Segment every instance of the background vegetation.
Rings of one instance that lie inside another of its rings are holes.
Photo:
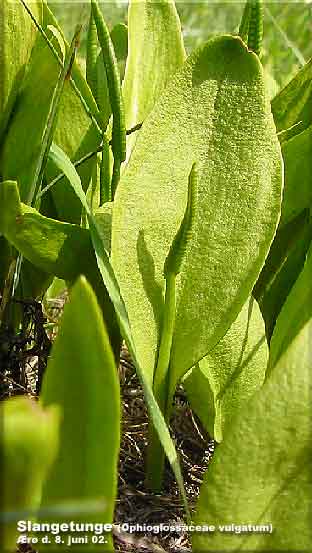
[[[278,1],[265,3],[263,63],[276,82],[276,90],[284,86],[293,77],[296,72],[312,55],[312,44],[310,39],[312,28],[312,2],[308,1],[302,2],[282,2]],[[238,29],[244,2],[220,2],[215,0],[202,2],[194,0],[190,2],[176,2],[182,25],[186,48],[189,52],[205,40],[223,32],[235,33]],[[87,21],[88,8],[89,4],[77,1],[65,2],[61,0],[49,3],[68,39],[72,36],[77,21]],[[106,21],[110,27],[118,22],[126,22],[127,16],[127,2],[115,0],[115,2],[100,2]],[[84,56],[86,33],[82,42],[80,54]]]

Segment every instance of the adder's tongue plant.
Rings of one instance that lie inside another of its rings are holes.
[[[279,220],[283,179],[281,153],[266,92],[262,67],[256,54],[249,51],[239,37],[224,36],[211,40],[192,54],[173,78],[143,126],[115,197],[112,233],[112,261],[127,308],[139,359],[150,382],[154,382],[165,310],[163,302],[164,279],[163,268],[167,255],[184,215],[188,174],[195,159],[198,167],[198,205],[194,219],[192,246],[187,250],[181,272],[177,278],[175,323],[170,354],[169,384],[165,404],[169,410],[178,381],[187,371],[213,348],[231,325],[249,296],[267,255]]]
[[[120,419],[120,405],[116,367],[120,359],[121,336],[125,341],[143,388],[149,415],[145,484],[155,492],[161,492],[166,454],[178,484],[188,521],[190,517],[179,460],[169,429],[176,387],[182,382],[188,399],[207,431],[220,445],[204,479],[195,518],[198,523],[229,524],[253,517],[255,522],[265,515],[280,523],[290,518],[283,493],[277,502],[278,491],[289,484],[291,498],[300,509],[293,482],[298,471],[301,497],[307,496],[308,410],[301,406],[310,356],[311,306],[311,146],[312,140],[311,61],[270,104],[262,63],[263,5],[259,0],[247,0],[237,36],[223,35],[209,40],[186,57],[179,19],[173,0],[130,0],[127,27],[109,32],[97,0],[91,0],[87,44],[86,79],[73,57],[78,41],[68,45],[45,1],[13,3],[4,0],[6,16],[4,46],[0,53],[5,73],[0,119],[0,228],[1,340],[10,319],[12,277],[16,255],[23,256],[18,293],[23,298],[29,288],[28,269],[33,276],[32,288],[43,294],[48,280],[56,276],[66,281],[70,298],[44,377],[40,400],[45,416],[56,403],[62,413],[57,429],[51,417],[51,438],[36,482],[27,473],[20,499],[10,488],[25,471],[8,468],[9,481],[5,516],[16,516],[23,507],[37,510],[38,520],[53,512],[59,522],[85,517],[89,522],[112,521],[116,498]],[[194,536],[193,551],[234,551],[261,550],[269,543],[271,550],[291,549],[295,538],[279,530],[271,537],[255,536],[237,543],[235,535]],[[5,438],[8,459],[15,457],[15,414],[5,405],[8,414]],[[296,519],[300,550],[309,551],[302,515]],[[27,447],[34,442],[37,450],[44,441],[39,431],[23,445],[31,467],[34,460]],[[299,427],[301,439],[290,452],[286,449]],[[128,38],[128,47],[118,48],[118,34]],[[12,27],[18,47],[13,61],[14,46],[8,32]],[[14,19],[25,29],[25,37],[17,34]],[[125,64],[124,76],[122,85],[118,65]],[[6,353],[6,343],[0,348],[0,361]],[[15,536],[8,527],[10,547]],[[111,535],[104,547],[112,550]],[[27,492],[33,481],[34,495]],[[286,413],[290,401],[291,420]]]

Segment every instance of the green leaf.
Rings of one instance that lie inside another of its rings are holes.
[[[17,289],[16,296],[19,297],[34,299],[39,298],[40,302],[42,297],[50,285],[52,281],[53,277],[46,272],[41,270],[37,267],[23,258],[23,261],[21,269],[19,286]]]
[[[171,356],[171,367],[173,383],[211,350],[227,331],[246,301],[259,274],[272,241],[280,214],[282,179],[281,154],[265,90],[262,68],[256,55],[248,51],[239,38],[225,36],[210,41],[193,53],[168,86],[140,132],[137,144],[122,178],[114,204],[112,239],[112,262],[128,312],[138,358],[151,385],[159,341],[163,306],[164,262],[185,211],[189,173],[194,162],[198,162],[198,207],[194,225],[194,235],[185,258],[182,271],[177,280],[177,316]]]
[[[105,320],[115,354],[119,357],[120,343],[120,334],[115,312],[99,273],[93,249],[89,230],[83,229],[79,226],[54,220],[43,216],[34,209],[20,202],[17,184],[9,181],[1,183],[0,192],[0,231],[15,248],[33,265],[26,275],[33,272],[34,267],[37,267],[49,275],[56,276],[66,281],[70,287],[80,274],[84,274],[96,292],[98,300],[102,308]],[[103,208],[96,216],[101,231],[101,236],[108,249],[110,248],[110,236],[111,216],[108,208]]]
[[[65,281],[56,277],[55,277],[51,283],[45,295],[44,301],[50,302],[48,301],[52,300],[54,300],[58,298],[67,290]]]
[[[25,70],[31,54],[32,49],[36,41],[36,31],[28,15],[20,2],[12,2],[9,0],[2,0],[0,5],[2,25],[1,28],[1,45],[0,58],[1,76],[0,99],[0,138],[4,132],[13,109],[25,74]],[[31,2],[32,9],[36,18],[41,22],[42,14],[42,5],[40,1]]]
[[[268,348],[265,335],[265,326],[258,306],[255,300],[251,297],[245,304],[239,315],[226,334],[212,351],[195,367],[186,376],[183,382],[187,395],[192,407],[208,432],[218,442],[222,442],[226,429],[230,426],[233,416],[243,408],[246,402],[263,384],[268,358]]]
[[[199,497],[195,523],[216,525],[217,529],[214,534],[193,534],[193,553],[213,551],[249,551],[283,552],[298,551],[305,553],[311,552],[312,537],[310,519],[312,488],[310,468],[311,452],[311,351],[312,315],[312,249],[310,253],[304,268],[286,302],[278,319],[272,340],[269,365],[270,373],[262,389],[254,395],[234,422],[224,441],[217,449],[213,460],[206,473]],[[239,525],[272,525],[273,533],[253,532],[246,533],[222,532],[218,530],[219,525],[230,525],[234,523],[239,529]]]
[[[1,152],[1,172],[4,179],[13,179],[18,181],[22,201],[26,201],[28,196],[30,183],[34,174],[36,163],[41,147],[42,139],[48,116],[53,93],[60,69],[59,62],[51,51],[46,41],[38,32],[35,46],[33,50],[26,78],[11,122]],[[98,147],[101,139],[100,133],[74,88],[71,80],[67,80],[65,84],[58,117],[58,124],[55,131],[54,138],[55,142],[64,149],[69,156],[75,160]],[[70,187],[62,179],[53,189],[53,196],[59,218],[72,222],[80,222],[81,207]],[[94,102],[90,90],[81,75],[79,67],[74,63],[72,75],[78,89],[88,105]],[[82,165],[79,169],[85,187],[88,187],[93,160]],[[46,26],[51,24],[58,28],[57,23],[44,3],[44,17],[42,25],[43,30],[51,34]],[[54,177],[57,173],[54,166],[50,164],[46,174],[48,181]],[[52,36],[52,40],[58,49],[57,39]],[[34,113],[34,104],[36,108]]]
[[[26,203],[35,206],[37,203],[37,197],[42,185],[43,176],[45,172],[49,151],[52,143],[56,125],[57,123],[60,104],[65,83],[72,70],[72,66],[76,53],[82,26],[78,26],[75,31],[68,51],[64,60],[64,64],[58,75],[58,76],[52,96],[49,108],[49,112],[46,121],[42,137],[42,141],[35,164],[33,174],[30,183]]]
[[[303,267],[312,237],[312,222],[308,211],[306,210],[293,219],[287,224],[279,227],[264,266],[253,291],[254,296],[258,302],[265,321],[268,340],[270,341],[276,320],[285,301],[291,289],[298,277]]]
[[[1,296],[5,282],[8,272],[11,260],[12,260],[12,250],[10,245],[7,241],[4,236],[0,236],[0,286]]]
[[[80,278],[71,291],[70,303],[65,307],[62,321],[43,380],[41,401],[44,406],[57,405],[62,413],[59,452],[45,481],[42,494],[41,509],[63,502],[69,502],[77,500],[103,500],[102,510],[96,514],[81,513],[80,517],[71,514],[55,516],[55,520],[112,523],[117,489],[117,467],[120,437],[120,402],[119,383],[114,359],[96,297],[84,278]],[[102,550],[111,550],[111,541]]]
[[[312,207],[312,188],[311,183],[312,161],[312,124],[307,129],[288,140],[282,144],[282,153],[285,165],[285,183],[282,207],[281,224],[286,224],[293,218],[306,208]]]
[[[43,481],[57,453],[58,443],[59,413],[55,406],[44,409],[34,401],[24,397],[15,397],[1,403],[0,410],[2,427],[1,432],[1,452],[0,456],[2,473],[5,477],[2,484],[2,502],[1,509],[4,515],[10,512],[18,510],[33,510],[39,506]],[[16,526],[17,517],[11,524],[1,525],[2,544],[6,551],[13,551],[18,533]]]
[[[311,93],[312,95],[312,60],[310,60],[280,92],[272,101],[272,110],[276,126],[278,131],[283,131],[293,127],[292,134],[298,134],[308,127],[312,122]]]
[[[123,93],[125,105],[126,128],[130,129],[137,124],[144,121],[153,108],[155,103],[167,85],[171,77],[183,63],[186,56],[184,47],[180,21],[173,0],[161,0],[157,2],[150,0],[129,0],[128,27],[129,53],[127,60],[123,85]],[[133,135],[127,142],[128,157],[135,144],[137,136]]]
[[[91,274],[96,274],[96,262],[92,248],[89,231],[81,228],[77,225],[56,221],[43,216],[36,210],[20,202],[19,191],[15,182],[8,181],[1,183],[0,191],[0,231],[17,250],[34,265],[47,273],[69,281],[75,280],[79,274],[87,274],[89,278]],[[90,280],[93,282],[94,277]]]
[[[277,321],[270,345],[270,358],[268,376],[278,362],[281,366],[280,359],[292,344],[293,341],[303,333],[307,333],[309,326],[311,329],[312,305],[312,281],[311,277],[312,273],[312,246],[311,244],[306,257],[305,264],[282,309]],[[308,341],[306,345],[308,354],[308,347],[312,343]],[[305,348],[303,348],[302,354],[304,359]],[[298,358],[300,362],[299,354]]]

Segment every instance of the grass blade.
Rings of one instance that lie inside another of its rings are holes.
[[[87,114],[90,118],[94,124],[97,129],[100,130],[98,118],[98,113],[95,100],[90,92],[87,98],[75,82],[76,74],[74,77],[70,76],[71,84],[75,92],[79,98]],[[39,33],[40,33],[60,66],[63,67],[63,63],[58,53],[53,44],[47,35],[45,31],[38,21],[37,21],[29,7],[24,1],[25,0],[20,0],[24,7]],[[57,22],[46,4],[44,4],[43,8],[45,13],[52,21],[57,30],[60,28],[57,26]],[[78,83],[81,84],[80,78]]]
[[[78,26],[74,34],[69,51],[66,56],[63,68],[60,72],[59,77],[54,92],[44,132],[41,151],[37,161],[36,169],[34,173],[33,180],[30,187],[27,202],[30,205],[35,205],[37,194],[40,188],[48,157],[49,152],[53,138],[53,134],[56,124],[59,106],[64,84],[69,77],[71,69],[78,46],[81,29],[81,26]]]

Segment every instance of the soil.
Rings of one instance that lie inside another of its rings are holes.
[[[148,426],[148,416],[142,388],[127,350],[124,346],[121,353],[119,372],[123,410],[122,423],[122,435],[120,451],[118,497],[115,510],[115,525],[124,523],[144,525],[159,525],[176,526],[186,521],[177,485],[169,465],[165,467],[163,490],[161,494],[148,493],[144,486],[145,472],[144,468]],[[50,302],[45,314],[40,303],[32,302],[31,307],[23,306],[28,323],[17,337],[7,331],[0,336],[2,359],[1,367],[7,367],[0,371],[0,387],[1,399],[18,394],[27,394],[33,397],[38,397],[42,375],[46,366],[51,344],[57,331],[57,326],[66,297]],[[190,508],[193,513],[205,470],[213,455],[215,448],[215,443],[206,433],[188,404],[183,388],[179,387],[175,396],[173,413],[170,428],[179,456]],[[185,533],[176,533],[167,531],[157,534],[147,530],[134,534],[119,531],[116,526],[113,531],[115,550],[124,553],[183,553],[191,553],[190,537]],[[35,550],[28,546],[20,546],[16,553],[35,553]],[[52,324],[52,330],[46,331],[46,322]],[[3,351],[7,352],[5,365]]]

